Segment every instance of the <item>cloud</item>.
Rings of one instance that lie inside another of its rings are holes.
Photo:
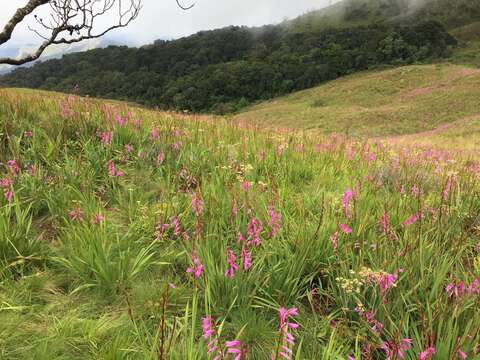
[[[232,25],[241,25],[256,26],[279,22],[286,18],[292,18],[308,11],[326,6],[339,0],[182,0],[184,5],[190,5],[189,1],[195,1],[195,6],[190,10],[184,11],[177,7],[175,0],[143,0],[143,9],[138,19],[127,28],[114,31],[109,36],[117,40],[121,40],[125,43],[138,45],[145,44],[157,39],[170,39],[189,35],[198,31],[212,29]],[[24,46],[26,44],[40,43],[40,39],[28,29],[28,25],[35,24],[31,15],[22,26],[15,31],[13,41],[16,45]],[[1,29],[17,8],[25,4],[26,0],[10,0],[2,2],[2,9],[0,13],[0,27]],[[103,25],[117,21],[113,15],[110,19],[104,19]],[[43,10],[45,16],[48,9],[47,5]]]

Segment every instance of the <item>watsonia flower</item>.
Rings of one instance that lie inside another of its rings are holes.
[[[238,269],[238,265],[236,264],[236,260],[237,258],[233,252],[228,246],[227,249],[226,253],[227,257],[227,262],[229,266],[229,267],[225,273],[225,276],[231,278],[233,278],[235,276],[236,272]]]
[[[436,351],[435,347],[430,347],[420,353],[419,358],[419,360],[430,360],[434,357],[432,356],[435,355]]]
[[[202,276],[204,267],[200,260],[196,255],[192,255],[192,264],[191,266],[187,268],[186,272],[192,274],[192,276],[196,279],[200,278]]]

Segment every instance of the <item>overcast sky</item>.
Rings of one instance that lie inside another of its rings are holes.
[[[254,26],[279,22],[286,18],[293,18],[310,10],[321,8],[337,0],[195,0],[195,7],[188,11],[183,11],[176,6],[175,0],[143,0],[143,9],[138,19],[127,28],[110,33],[109,38],[128,44],[142,45],[159,38],[168,39],[176,38],[194,33],[201,30],[217,28],[232,25],[243,25]],[[32,23],[31,16],[15,33],[9,47],[21,47],[38,41],[34,34],[28,30],[27,25]],[[0,29],[2,29],[6,22],[13,14],[17,8],[26,4],[28,0],[0,0]],[[189,0],[183,0],[183,5],[189,5]],[[0,49],[6,45],[0,45]]]

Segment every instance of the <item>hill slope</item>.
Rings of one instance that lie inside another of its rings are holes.
[[[268,127],[285,127],[309,130],[325,133],[337,132],[357,136],[393,136],[432,130],[444,124],[453,122],[480,113],[478,100],[480,96],[480,70],[453,64],[437,64],[435,65],[418,65],[402,67],[381,71],[361,73],[341,78],[315,88],[299,92],[256,105],[232,117],[236,121],[247,121]]]

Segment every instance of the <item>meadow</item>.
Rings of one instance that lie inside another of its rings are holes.
[[[379,69],[350,75],[307,90],[297,92],[287,96],[260,103],[232,116],[235,121],[246,120],[257,124],[262,127],[284,127],[318,133],[340,133],[345,135],[363,138],[400,136],[434,130],[439,127],[479,115],[478,106],[480,70],[473,67],[449,63],[438,63],[434,64],[414,65],[391,68],[380,71]],[[479,130],[476,126],[477,136]]]
[[[357,140],[344,134],[318,135],[213,117],[154,112],[125,104],[36,91],[0,89],[0,359],[309,359],[480,359],[480,163],[464,153],[408,143],[389,144],[383,137],[392,134],[381,125],[375,139]],[[447,77],[451,68],[432,68]],[[448,114],[436,123],[447,122]],[[408,128],[397,136],[413,132]]]

